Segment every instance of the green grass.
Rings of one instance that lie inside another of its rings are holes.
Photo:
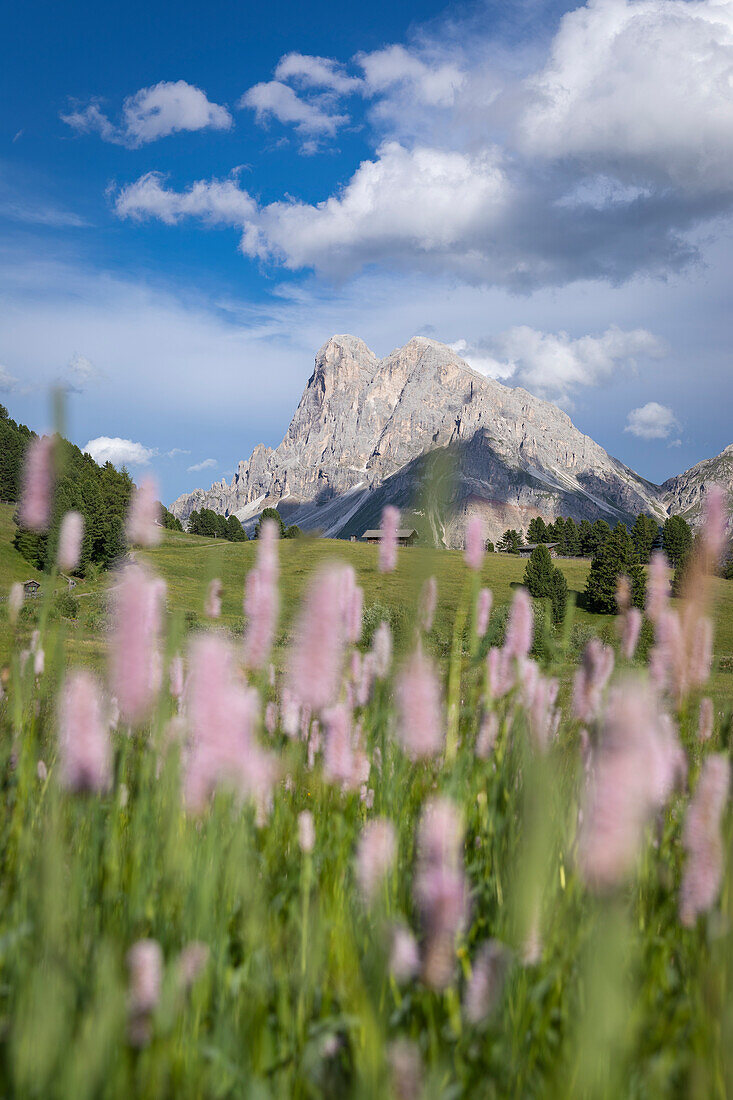
[[[414,609],[422,582],[432,574],[438,581],[438,605],[433,633],[434,648],[439,656],[447,656],[455,614],[468,574],[461,552],[412,547],[400,550],[396,572],[384,575],[377,570],[377,547],[355,542],[303,538],[280,543],[281,645],[285,639],[309,575],[321,564],[336,559],[352,565],[365,592],[365,607],[376,603],[388,608]],[[169,609],[204,622],[203,607],[207,584],[216,576],[223,582],[222,624],[235,633],[242,630],[244,581],[255,559],[256,543],[232,543],[167,531],[159,548],[136,553],[167,581]],[[80,582],[73,594],[79,598],[78,622],[69,624],[70,650],[76,659],[95,664],[103,658],[104,636],[98,626],[89,628],[88,619],[100,617],[108,577],[103,575],[93,583]],[[718,671],[718,657],[733,654],[733,581],[713,580],[716,625],[715,668],[711,686],[714,699],[720,705],[733,705],[733,673]],[[527,562],[513,555],[493,554],[486,556],[480,582],[492,589],[495,609],[512,601],[513,587],[521,583]],[[0,562],[4,584],[35,577],[47,583],[11,546],[14,529],[11,506],[0,504]],[[578,598],[584,589],[590,562],[583,559],[557,559],[572,597]],[[614,630],[611,616],[590,614],[578,607],[574,613],[576,625],[604,633]],[[6,662],[11,644],[6,616],[0,617],[0,660]],[[59,591],[67,587],[61,581]]]

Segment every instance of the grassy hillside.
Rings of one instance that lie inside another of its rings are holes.
[[[425,577],[437,576],[439,599],[433,634],[437,655],[447,654],[455,612],[468,579],[461,552],[415,548],[400,550],[396,572],[384,575],[377,571],[377,548],[365,544],[328,540],[284,540],[280,545],[282,614],[279,642],[283,644],[307,579],[322,562],[337,559],[352,565],[365,592],[365,604],[412,610]],[[203,620],[203,602],[208,581],[217,576],[223,582],[222,624],[235,633],[242,632],[244,579],[256,553],[256,543],[233,543],[166,531],[162,546],[140,554],[167,582],[170,611],[180,613],[189,627]],[[66,621],[73,653],[81,660],[96,663],[102,657],[105,616],[104,595],[107,579],[104,575],[92,583],[81,582],[75,591],[78,613],[76,621]],[[716,580],[716,664],[712,690],[718,702],[733,704],[733,673],[718,671],[718,657],[733,654],[733,581]],[[481,581],[493,590],[495,608],[511,602],[514,586],[521,583],[526,563],[517,557],[495,554],[486,556]],[[38,576],[11,546],[13,530],[12,507],[0,504],[0,562],[4,589],[13,581]],[[566,576],[570,593],[577,595],[583,591],[589,564],[587,560],[569,559],[556,562]],[[576,625],[607,633],[614,627],[610,616],[593,615],[576,608]],[[6,662],[11,641],[5,612],[0,617],[0,661]]]
[[[0,577],[2,581],[3,588],[7,589],[13,582],[34,579],[43,580],[42,575],[22,557],[12,544],[13,539],[16,529],[13,519],[15,506],[3,503],[0,507]],[[7,594],[4,590],[2,596]]]

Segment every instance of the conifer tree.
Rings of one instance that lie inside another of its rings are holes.
[[[665,521],[662,534],[664,550],[671,565],[675,568],[681,564],[692,547],[692,532],[688,523],[680,516],[672,516]]]
[[[624,575],[630,579],[632,591],[632,603],[638,607],[643,607],[646,581],[643,569],[637,561],[632,541],[625,525],[619,523],[603,542],[593,556],[585,590],[585,602],[590,611],[613,614],[617,610],[616,595],[619,578]]]
[[[548,541],[547,530],[547,525],[541,516],[536,516],[530,522],[527,532],[527,541],[531,544],[535,543],[540,544]]]
[[[229,541],[236,542],[247,541],[248,537],[242,526],[241,522],[232,514],[226,519],[226,537]]]
[[[640,562],[645,564],[649,562],[652,550],[659,534],[659,525],[649,516],[643,513],[638,515],[631,531],[631,535],[637,557]]]

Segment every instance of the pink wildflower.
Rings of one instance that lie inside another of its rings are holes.
[[[493,600],[493,595],[490,589],[482,587],[479,592],[477,600],[476,613],[476,632],[479,638],[483,638],[488,628],[489,621]]]
[[[161,607],[165,589],[164,582],[150,574],[146,568],[136,562],[123,567],[115,591],[115,612],[110,654],[112,691],[117,699],[121,716],[127,722],[138,725],[147,717],[160,685],[159,639],[161,626]]]
[[[47,436],[33,438],[27,447],[24,463],[22,489],[19,510],[20,527],[39,533],[43,533],[48,530],[51,518],[52,492],[54,476],[53,464],[54,458],[54,438]]]
[[[505,648],[491,647],[487,656],[487,681],[490,694],[493,699],[502,698],[514,685],[516,677],[515,668],[515,662]]]
[[[337,695],[344,654],[344,633],[340,599],[342,582],[341,568],[332,566],[324,569],[310,582],[297,623],[288,658],[288,686],[294,696],[302,703],[308,704],[314,711],[319,711],[333,702]]]
[[[426,938],[423,976],[427,984],[439,989],[448,986],[452,978],[455,954],[455,938],[463,926],[467,909],[466,888],[461,859],[462,827],[458,812],[453,803],[439,796],[428,803],[421,818],[418,835],[418,863],[415,882],[415,894],[421,914]]]
[[[68,572],[77,568],[80,558],[84,533],[84,518],[78,511],[68,511],[63,517],[60,530],[57,557],[58,566],[61,571]]]
[[[211,580],[207,588],[207,592],[204,607],[204,614],[211,619],[217,619],[221,614],[221,604],[222,584],[220,580],[216,578]]]
[[[489,711],[484,714],[476,741],[475,748],[476,755],[479,759],[486,760],[490,757],[494,747],[498,733],[499,724],[498,717],[495,712]]]
[[[379,572],[390,572],[395,569],[397,558],[397,535],[400,517],[399,512],[395,507],[388,505],[383,509],[381,521],[381,533],[379,547]]]
[[[357,685],[356,700],[357,705],[362,707],[367,705],[371,694],[375,673],[375,668],[376,664],[375,657],[373,652],[369,652],[364,657],[361,663],[360,677]]]
[[[475,571],[479,571],[482,565],[485,549],[485,543],[483,531],[483,524],[481,518],[473,515],[466,526],[465,549],[465,560],[469,568]]]
[[[708,487],[704,500],[703,543],[707,559],[707,565],[709,569],[715,569],[719,562],[725,545],[727,533],[727,501],[725,492],[720,485],[714,484]]]
[[[656,625],[660,617],[667,607],[669,595],[669,580],[667,559],[663,552],[655,551],[651,556],[648,576],[646,598],[646,609],[649,619]]]
[[[177,699],[182,696],[184,688],[184,670],[183,661],[180,655],[176,655],[171,660],[169,668],[169,688],[171,696]]]
[[[62,694],[59,721],[59,744],[60,776],[62,785],[71,790],[103,792],[111,787],[111,751],[108,732],[104,719],[100,690],[96,678],[85,670],[75,670],[68,674]]]
[[[712,754],[704,760],[694,795],[689,805],[685,821],[683,842],[688,856],[680,894],[680,918],[683,924],[689,927],[693,926],[698,915],[712,908],[720,889],[724,864],[721,822],[728,799],[730,779],[730,767],[728,759],[721,754]]]
[[[425,582],[422,587],[419,606],[419,624],[423,632],[428,633],[432,630],[433,622],[437,604],[437,581],[435,577],[431,575]]]
[[[573,716],[584,722],[590,722],[599,715],[603,692],[611,676],[614,665],[614,653],[611,647],[603,644],[596,638],[592,638],[585,647],[580,665],[576,671],[573,688]]]
[[[277,544],[278,538],[278,528],[274,520],[267,520],[262,524],[257,542],[257,562],[247,575],[244,602],[244,610],[247,621],[244,639],[244,663],[250,669],[261,669],[266,666],[275,637],[279,612],[278,574],[279,568]]]
[[[621,643],[621,651],[623,656],[626,660],[630,660],[635,653],[639,638],[642,625],[642,614],[637,608],[629,607],[623,617],[623,621]]]
[[[398,983],[405,983],[414,977],[419,969],[419,954],[417,944],[414,937],[410,931],[402,925],[397,925],[393,932],[389,966],[390,971]]]
[[[504,648],[508,656],[521,660],[527,657],[531,649],[533,637],[533,611],[531,599],[525,587],[520,587],[516,591],[510,612],[507,624]]]
[[[354,749],[351,732],[351,713],[346,706],[340,704],[324,712],[325,738],[324,774],[327,781],[347,787],[352,785],[354,774]]]
[[[382,622],[375,631],[372,642],[372,651],[374,658],[374,674],[379,679],[385,679],[391,668],[393,647],[391,630],[387,622]]]
[[[436,755],[440,752],[443,742],[442,709],[440,687],[435,668],[431,660],[418,649],[408,659],[399,674],[396,689],[396,700],[398,716],[398,737],[405,752],[414,760]]]
[[[622,614],[629,610],[631,603],[632,590],[630,581],[627,576],[622,575],[617,580],[616,603],[619,610]]]
[[[553,678],[547,678],[538,676],[529,710],[530,728],[536,745],[540,751],[546,751],[550,743],[554,738],[559,724],[560,714],[555,708],[559,686],[557,680]]]
[[[700,701],[698,728],[698,741],[704,742],[710,739],[713,733],[714,721],[714,708],[712,698],[706,697]]]
[[[24,591],[23,586],[20,582],[16,582],[11,585],[8,600],[8,611],[11,624],[15,625],[19,614],[24,602]]]
[[[473,963],[471,974],[465,993],[464,1008],[467,1019],[475,1025],[487,1018],[497,1003],[500,996],[507,964],[507,949],[493,939],[481,947]]]
[[[374,901],[377,890],[392,869],[396,854],[396,836],[393,824],[385,819],[375,819],[365,825],[358,846],[356,858],[356,877],[363,897],[368,904]]]
[[[241,684],[236,676],[232,649],[225,639],[215,634],[202,634],[194,638],[190,646],[189,673],[186,689],[186,714],[190,730],[190,742],[187,753],[184,791],[187,806],[195,812],[200,811],[218,786],[233,788],[240,797],[253,797],[261,810],[267,801],[275,778],[274,760],[260,748],[254,737],[259,701],[256,691]]]
[[[701,687],[707,682],[710,676],[712,662],[713,636],[712,621],[706,616],[701,616],[695,624],[690,654],[689,669],[689,680],[692,687]]]
[[[264,722],[266,731],[272,736],[276,732],[278,721],[278,707],[276,702],[271,700],[271,701],[267,703],[265,710],[265,717]]]
[[[390,1090],[394,1100],[419,1100],[423,1093],[423,1071],[420,1050],[417,1044],[407,1039],[397,1039],[391,1043],[388,1049],[388,1056],[391,1073]]]
[[[40,758],[37,763],[36,773],[39,781],[45,783],[48,777],[48,771],[45,762]]]
[[[680,750],[671,723],[664,723],[654,693],[641,681],[629,679],[611,689],[598,746],[594,752],[584,800],[582,828],[579,843],[579,862],[582,875],[594,889],[604,889],[615,885],[627,875],[636,860],[647,820],[665,801],[672,789],[680,768]]]
[[[187,992],[195,983],[206,967],[210,954],[208,946],[204,942],[194,941],[185,946],[178,958],[176,966],[178,985],[182,992]]]
[[[298,814],[298,840],[301,851],[305,854],[310,854],[313,850],[315,843],[315,834],[313,817],[310,811],[304,810]]]
[[[656,622],[655,645],[650,656],[650,668],[653,680],[659,689],[668,689],[678,701],[682,700],[692,687],[702,687],[709,678],[712,659],[712,625],[708,617],[698,615],[696,606],[689,602],[683,610],[683,618],[675,611],[668,609],[661,613]]]
[[[162,536],[161,512],[156,481],[151,477],[144,477],[139,486],[134,490],[127,518],[127,539],[132,544],[147,547],[154,546],[160,543]]]
[[[341,571],[341,592],[340,597],[343,620],[344,636],[349,643],[355,644],[360,640],[362,629],[363,597],[363,590],[356,584],[356,575],[354,569],[349,566],[342,566]]]
[[[158,1005],[161,991],[163,967],[163,959],[160,945],[154,940],[140,940],[128,951],[127,960],[129,976],[129,1041],[135,1046],[144,1046],[150,1039],[151,1029],[150,1018]]]

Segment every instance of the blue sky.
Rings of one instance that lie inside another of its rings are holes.
[[[730,444],[733,377],[730,366],[731,211],[733,204],[733,3],[729,0],[592,0],[586,7],[529,0],[510,4],[377,3],[350,10],[324,3],[251,5],[25,3],[7,12],[0,81],[0,401],[38,430],[48,426],[50,384],[68,386],[68,435],[101,457],[127,458],[134,474],[153,469],[165,500],[226,475],[261,441],[275,446],[283,435],[321,344],[334,332],[353,332],[383,355],[419,332],[455,346],[478,370],[563,404],[579,427],[649,479],[659,481]]]

